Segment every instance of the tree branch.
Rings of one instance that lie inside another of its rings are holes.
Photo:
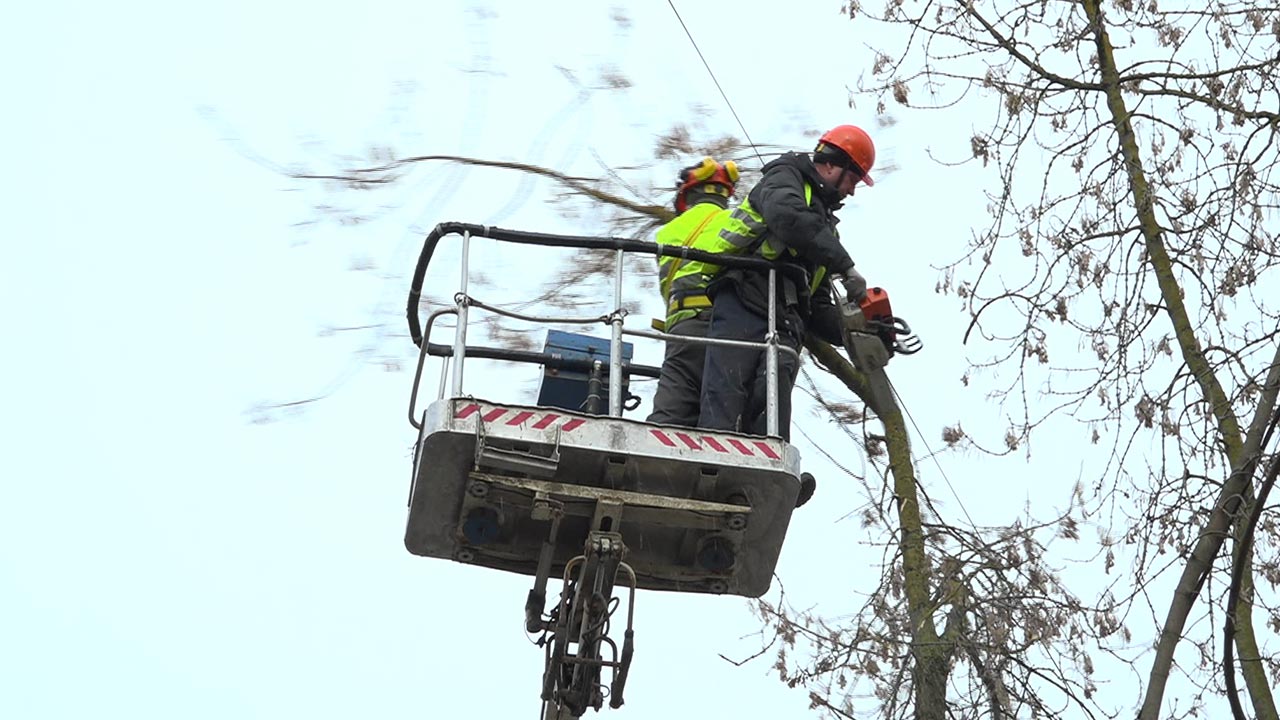
[[[1021,52],[1014,41],[1005,37],[975,9],[973,0],[960,0],[961,7],[981,24],[986,31],[995,39],[998,44],[1026,67],[1045,79],[1070,89],[1082,91],[1100,91],[1104,89],[1103,84],[1082,82],[1051,72]]]
[[[381,166],[353,169],[344,174],[315,174],[299,173],[289,175],[296,179],[309,179],[332,180],[361,185],[386,184],[396,178],[385,176],[393,171],[412,164],[434,161],[452,162],[466,165],[507,169],[548,178],[604,204],[615,207],[665,223],[674,217],[674,213],[664,206],[652,205],[636,202],[594,187],[587,179],[574,177],[537,165],[508,161],[487,160],[462,156],[444,155],[426,155],[405,158]]]

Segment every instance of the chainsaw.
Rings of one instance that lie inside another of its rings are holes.
[[[865,374],[882,369],[894,355],[912,355],[923,349],[923,343],[902,318],[894,316],[887,292],[883,288],[875,287],[869,289],[866,296],[857,307],[850,303],[841,304],[842,330],[845,346],[854,365]]]

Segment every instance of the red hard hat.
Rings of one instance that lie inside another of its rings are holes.
[[[859,127],[851,125],[839,125],[828,131],[821,137],[815,153],[821,155],[826,148],[834,148],[839,150],[852,161],[856,169],[862,173],[862,181],[869,186],[874,184],[870,173],[875,161],[875,147],[869,135]]]

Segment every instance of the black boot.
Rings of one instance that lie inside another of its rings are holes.
[[[802,472],[800,478],[800,488],[798,496],[794,507],[798,508],[807,503],[814,493],[816,488],[816,481],[813,475],[807,472]]]

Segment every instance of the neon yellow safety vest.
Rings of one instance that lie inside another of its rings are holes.
[[[681,241],[695,249],[719,254],[738,255],[752,253],[769,260],[777,259],[783,252],[781,244],[774,241],[761,215],[752,207],[748,197],[738,208],[718,210],[692,235],[683,237]],[[668,302],[668,329],[680,320],[693,316],[699,307],[709,307],[711,303],[705,294],[707,286],[722,269],[719,265],[694,261],[682,262],[676,258],[662,258],[670,263],[664,268],[660,282],[664,297]],[[816,268],[808,290],[813,293],[826,275],[828,269],[824,266]],[[805,202],[811,205],[813,189],[809,183],[805,183]],[[793,255],[797,254],[794,249],[787,249]]]
[[[682,261],[678,257],[658,256],[660,293],[668,309],[664,328],[661,321],[655,321],[654,326],[661,330],[669,329],[682,320],[693,317],[699,309],[710,307],[710,302],[705,293],[706,283],[719,267],[694,261]],[[724,211],[714,203],[705,202],[696,204],[658,230],[655,239],[661,245],[696,247],[697,237],[709,227],[717,227],[716,216]],[[700,277],[705,272],[708,277],[703,282]]]

